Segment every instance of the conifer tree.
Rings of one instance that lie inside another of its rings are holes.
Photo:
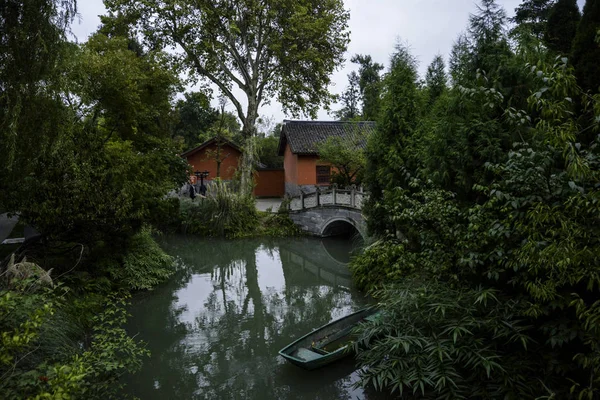
[[[539,39],[541,39],[545,36],[548,17],[556,0],[524,0],[515,10],[515,15],[511,20],[518,25],[511,31],[513,33],[524,28]]]
[[[445,66],[443,58],[440,54],[437,54],[431,64],[429,65],[427,70],[425,79],[429,94],[429,102],[430,104],[434,103],[437,98],[446,90],[447,86],[447,76],[445,70]]]
[[[380,64],[373,61],[370,55],[363,55],[357,54],[350,60],[354,63],[359,64],[359,86],[363,104],[362,113],[363,120],[376,120],[379,114],[381,103],[381,81],[380,72],[384,67]]]
[[[583,12],[572,47],[572,59],[578,83],[583,89],[594,93],[598,92],[600,84],[600,46],[597,40],[598,31],[600,28],[600,0],[587,0],[584,7]]]
[[[576,0],[559,0],[552,9],[548,17],[547,26],[544,36],[544,41],[549,49],[562,55],[566,55],[570,54],[572,43],[576,33],[578,24],[581,17]]]
[[[345,90],[341,95],[342,108],[334,113],[335,117],[340,120],[345,121],[354,119],[360,116],[359,106],[360,98],[359,75],[354,71],[347,75],[349,83]]]

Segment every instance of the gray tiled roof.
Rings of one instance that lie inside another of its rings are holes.
[[[366,137],[375,131],[375,122],[365,121],[358,122],[342,121],[296,121],[284,120],[284,124],[281,133],[279,145],[279,156],[284,154],[286,144],[289,144],[292,153],[303,155],[318,155],[318,145],[326,140],[330,137],[342,137],[348,139],[347,143],[352,144],[357,143],[360,148],[366,147]]]

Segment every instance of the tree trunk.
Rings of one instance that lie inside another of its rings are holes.
[[[256,121],[258,117],[258,105],[256,101],[249,99],[248,113],[243,125],[243,129],[242,132],[244,140],[244,149],[240,162],[240,190],[243,195],[249,195],[252,193],[253,185],[252,175],[254,167],[255,156],[254,139],[256,135]]]

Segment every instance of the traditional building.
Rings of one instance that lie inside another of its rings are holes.
[[[297,195],[302,191],[306,193],[315,191],[317,186],[329,186],[332,169],[331,165],[319,159],[318,149],[319,145],[331,137],[340,137],[347,139],[347,143],[363,150],[366,146],[366,137],[375,131],[375,122],[317,121],[296,121],[284,120],[280,138],[278,154],[284,157],[285,185],[285,193],[293,196]]]
[[[218,176],[223,180],[231,180],[235,173],[239,164],[239,160],[242,154],[242,150],[234,143],[226,139],[221,139],[219,149],[219,143],[215,137],[198,146],[181,154],[181,157],[185,158],[194,171],[208,171],[208,180],[211,180]],[[192,177],[192,182],[195,183],[195,177]],[[220,166],[217,164],[220,159]]]
[[[198,146],[181,154],[181,157],[185,158],[194,172],[197,171],[201,172],[208,171],[208,175],[206,178],[207,183],[219,176],[222,180],[227,181],[232,180],[237,171],[242,154],[242,150],[234,143],[225,139],[220,139],[220,149],[217,138],[213,138]],[[282,197],[284,194],[284,171],[280,168],[266,168],[262,165],[258,165],[254,177],[255,184],[254,191],[254,195],[258,197]],[[196,176],[192,175],[190,178],[192,184],[196,184]],[[220,159],[220,166],[217,164]]]

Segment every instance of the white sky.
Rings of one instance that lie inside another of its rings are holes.
[[[333,75],[333,86],[329,89],[333,93],[341,93],[347,85],[347,74],[357,67],[348,60],[356,53],[371,55],[375,61],[387,67],[389,58],[398,39],[408,44],[420,63],[419,72],[423,76],[427,66],[437,53],[441,53],[446,61],[454,41],[460,33],[466,29],[470,12],[475,12],[477,1],[471,0],[344,0],[346,8],[351,10],[351,18],[349,24],[351,35],[351,41],[348,47],[345,65]],[[85,41],[88,36],[95,31],[100,23],[98,16],[106,12],[101,0],[78,0],[80,19],[73,24],[72,30],[80,42]],[[272,119],[275,123],[289,117],[283,113],[279,104],[273,103],[261,108],[261,117]],[[509,17],[514,15],[514,9],[522,2],[519,0],[497,0],[505,9]],[[322,109],[317,118],[324,120],[334,119]],[[584,0],[577,0],[582,10]],[[245,98],[240,92],[235,92],[240,94],[239,98]],[[229,109],[233,111],[233,107],[229,105]],[[334,105],[333,109],[339,108]]]

